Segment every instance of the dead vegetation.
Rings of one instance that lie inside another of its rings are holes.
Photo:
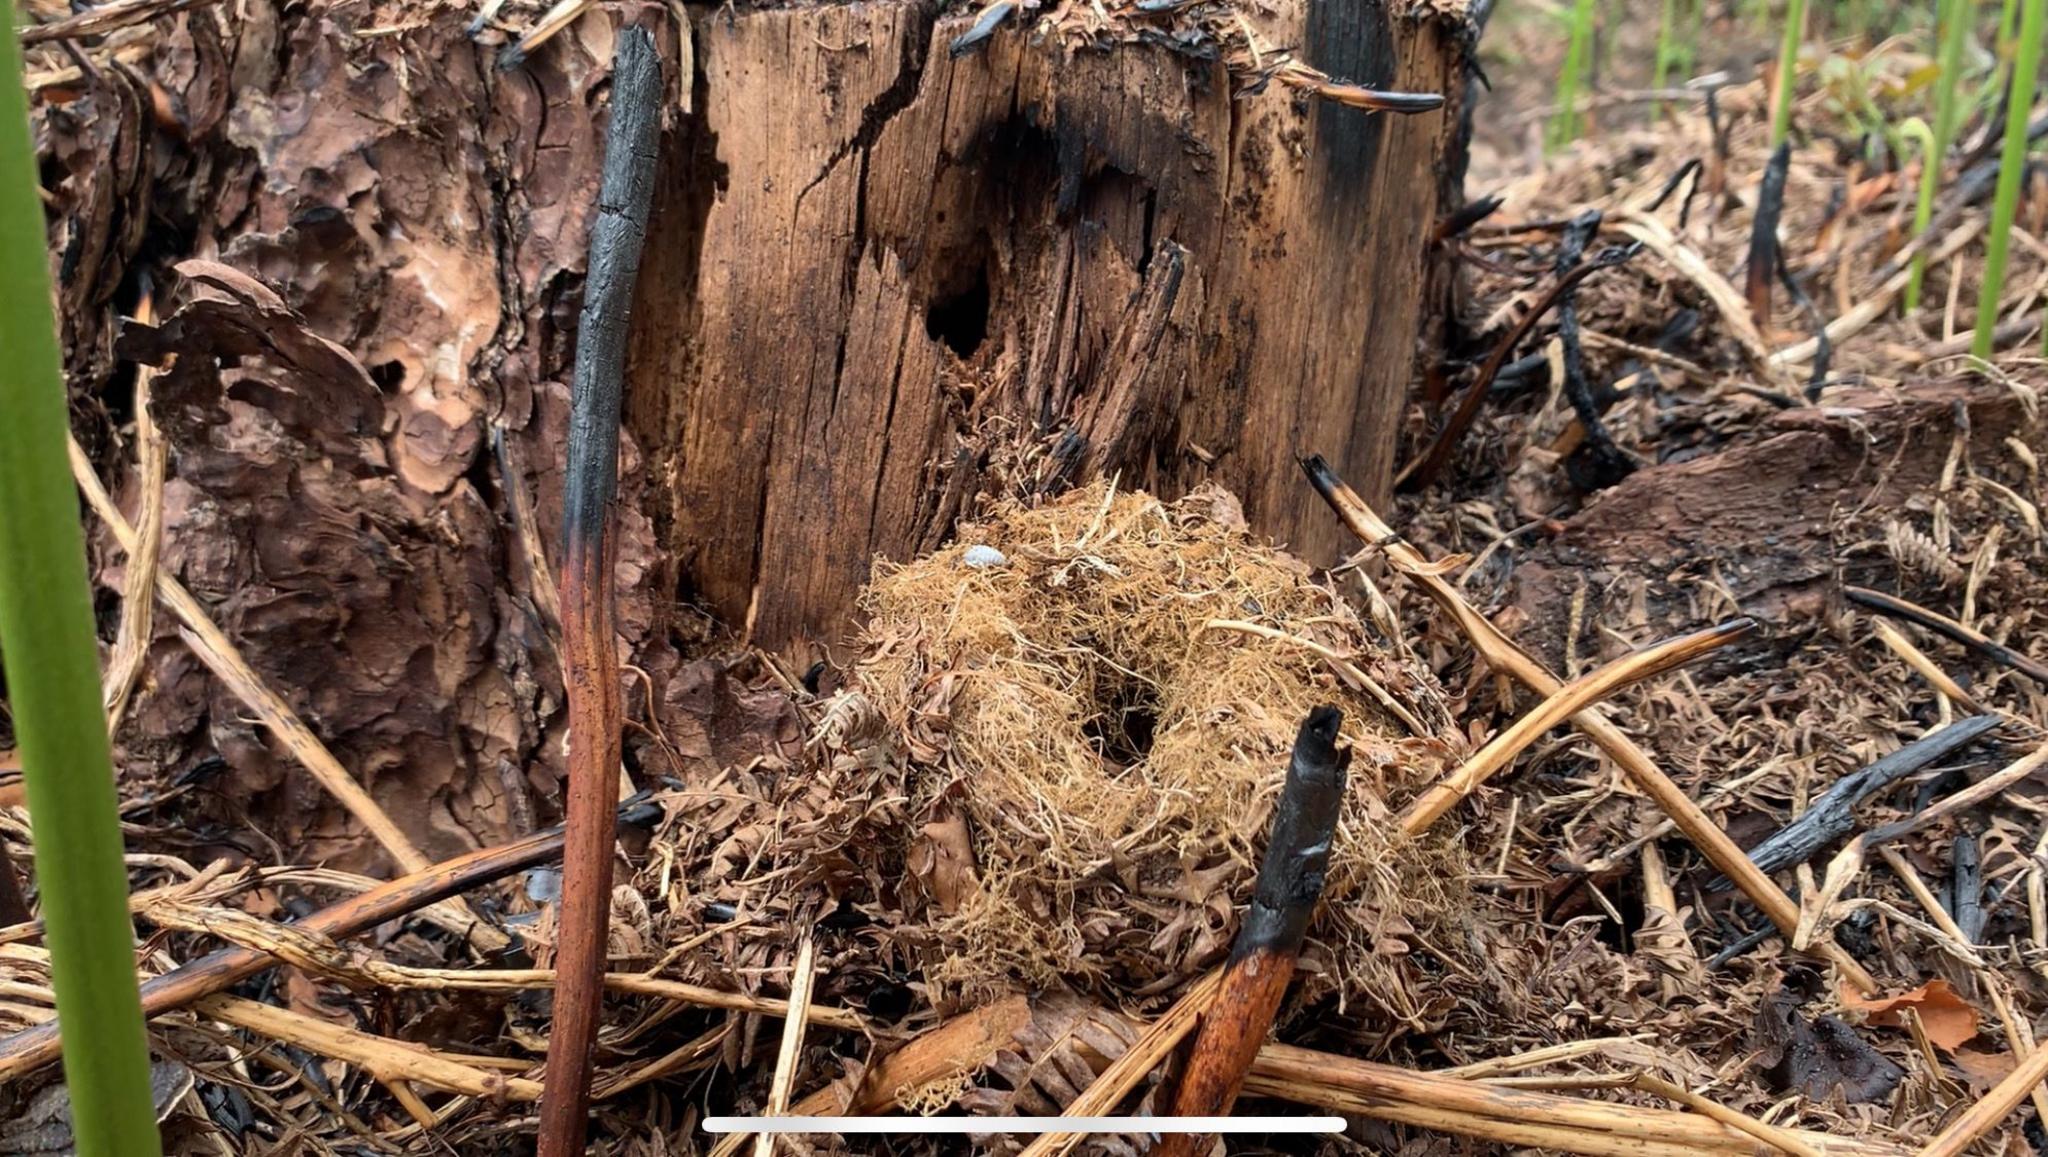
[[[1278,1037],[1251,1066],[1246,1093],[1352,1116],[1323,1152],[1526,1148],[1611,1154],[1907,1153],[1946,1128],[1986,1130],[1985,1152],[2044,1148],[2038,1091],[1991,1092],[2048,1050],[2048,817],[2044,749],[2041,359],[1966,360],[1956,317],[1983,231],[1982,185],[1959,180],[1928,237],[1909,237],[1911,169],[1859,149],[1820,91],[1807,90],[1778,233],[1790,275],[1826,321],[1827,353],[1785,296],[1766,320],[1739,288],[1767,152],[1760,78],[1640,128],[1619,121],[1540,168],[1473,174],[1507,208],[1451,238],[1470,276],[1454,370],[1498,363],[1442,475],[1398,504],[1328,576],[1256,539],[1220,491],[1168,502],[1104,481],[1052,500],[994,502],[941,549],[876,571],[860,657],[826,683],[647,624],[685,616],[628,596],[629,800],[595,1086],[596,1126],[619,1153],[713,1151],[698,1123],[711,1112],[1152,1112],[1240,919],[1291,737],[1313,704],[1341,703],[1354,762],[1329,882]],[[558,613],[537,570],[504,591],[483,576],[419,575],[466,615],[502,614],[531,645],[497,662],[473,639],[376,650],[350,672],[317,669],[332,656],[260,654],[266,624],[330,613],[236,601],[234,575],[287,573],[285,508],[230,531],[205,511],[256,483],[340,495],[382,445],[334,435],[332,415],[400,408],[352,344],[319,338],[330,302],[289,305],[251,277],[188,263],[184,298],[135,348],[185,332],[181,368],[148,386],[186,419],[168,475],[149,431],[88,405],[79,460],[111,598],[156,590],[164,622],[124,610],[109,636],[124,656],[152,636],[123,739],[141,773],[123,782],[168,1135],[175,1152],[519,1152],[529,1141],[548,1031],[559,839],[508,751],[559,737]],[[30,922],[0,931],[1,1153],[62,1149],[45,961]],[[1580,679],[1639,649],[1741,614],[1762,621],[1757,635],[1539,730],[1457,790],[1442,823],[1404,833],[1405,808]],[[440,870],[354,782],[371,771],[461,782],[520,839]],[[350,615],[392,598],[409,541],[464,537],[483,505],[419,437],[408,486],[390,484],[362,535],[393,545]],[[1829,786],[1951,726],[1976,733],[1842,809],[1851,824],[1761,872],[1737,855],[1825,800]],[[85,86],[139,118],[155,25],[138,19],[74,59],[44,48],[31,87]],[[437,661],[467,729],[425,756],[373,684]],[[1519,348],[1499,343],[1556,281],[1566,222],[1599,208],[1583,247],[1641,246],[1576,288],[1571,324],[1536,317]],[[2048,283],[2039,186],[2009,282],[2008,347],[2026,350]],[[59,239],[114,263],[115,190],[86,179],[60,193]],[[560,492],[515,451],[485,462],[532,548],[532,491]],[[78,170],[110,120],[52,110],[54,154]],[[1406,443],[1419,453],[1470,375],[1419,392]],[[1924,313],[1897,317],[1905,257],[1932,253]],[[554,269],[528,251],[509,275],[535,316]],[[78,365],[118,361],[95,320],[72,335]],[[207,425],[270,438],[275,459],[192,435]],[[1571,469],[1600,435],[1627,465],[1614,476]],[[256,766],[295,786],[244,813]],[[25,863],[26,813],[8,800],[0,832]],[[628,530],[627,566],[656,568],[645,522]],[[222,374],[187,364],[194,346],[236,353]],[[392,630],[419,633],[433,617],[405,598]],[[239,753],[226,782],[196,748]],[[357,874],[386,855],[404,880]]]

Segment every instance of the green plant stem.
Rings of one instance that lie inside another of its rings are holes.
[[[1924,119],[1913,117],[1901,124],[1897,131],[1900,138],[1918,143],[1921,149],[1922,169],[1914,215],[1914,238],[1924,234],[1931,220],[1934,199],[1939,187],[1939,173],[1943,154],[1936,131]],[[1903,312],[1909,316],[1918,311],[1926,265],[1925,252],[1915,254],[1910,267],[1909,278],[1903,294]]]
[[[1806,0],[1788,0],[1778,65],[1776,102],[1771,139],[1772,148],[1785,141],[1789,133],[1797,67],[1805,24]]]
[[[1579,130],[1577,106],[1591,54],[1591,44],[1597,0],[1575,0],[1571,21],[1567,51],[1560,74],[1557,89],[1558,112],[1551,124],[1547,144],[1553,150],[1577,138]]]
[[[44,243],[45,227],[37,194],[38,166],[29,129],[18,36],[10,17],[0,29],[0,286],[0,348],[7,356],[0,378],[0,454],[0,639],[31,817],[40,898],[59,1020],[76,1150],[88,1157],[134,1157],[161,1153],[151,1097],[149,1059],[134,966],[134,940],[106,721],[103,712],[83,537],[66,456],[68,415]]]
[[[2024,176],[2029,123],[2048,19],[2048,0],[2023,0],[1998,179],[1982,274],[1972,353],[1987,360],[1994,351],[1994,338],[2009,246]]]
[[[1914,236],[1924,233],[1931,221],[1934,201],[1939,191],[1944,164],[1960,120],[1960,89],[1963,49],[1975,16],[1976,0],[1942,0],[1940,21],[1941,39],[1935,84],[1935,105],[1930,133],[1923,140],[1923,164],[1914,216]],[[1914,256],[1904,297],[1904,311],[1910,315],[1918,310],[1926,263],[1925,253]]]
[[[1652,90],[1661,91],[1667,86],[1671,66],[1675,60],[1677,34],[1676,23],[1679,16],[1677,9],[1678,0],[1661,0],[1658,29],[1651,83]]]

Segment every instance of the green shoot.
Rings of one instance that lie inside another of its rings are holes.
[[[1771,141],[1773,149],[1789,136],[1797,67],[1805,24],[1806,0],[1788,0],[1783,36],[1778,62],[1777,89]]]
[[[11,16],[0,26],[0,283],[8,287],[0,308],[0,347],[8,357],[0,382],[0,517],[0,635],[31,816],[36,866],[77,1152],[118,1157],[158,1154],[161,1146],[151,1097],[149,1056],[137,988],[128,893],[79,512],[67,461],[68,415],[45,250],[45,226],[36,188],[39,170],[29,128],[19,45]]]
[[[1939,174],[1943,152],[1936,130],[1920,117],[1912,117],[1898,125],[1897,136],[1917,143],[1921,148],[1922,166],[1918,197],[1915,208],[1913,236],[1917,238],[1927,229],[1932,217],[1933,204],[1939,185]],[[1903,294],[1903,310],[1909,316],[1918,311],[1926,264],[1924,252],[1916,254],[1910,267],[1909,279]]]
[[[1992,355],[2004,272],[2024,174],[2029,122],[2042,55],[2044,35],[2048,35],[2048,0],[2023,0],[1998,179],[1983,268],[1972,353],[1987,360]]]
[[[1931,222],[1934,200],[1939,191],[1943,164],[1960,120],[1959,94],[1963,51],[1975,13],[1975,0],[1943,0],[1940,30],[1941,39],[1937,65],[1934,118],[1931,129],[1916,120],[1927,133],[1921,138],[1923,163],[1914,217],[1914,236],[1922,234]],[[1926,263],[1925,253],[1914,256],[1904,297],[1904,310],[1909,315],[1918,310]],[[1900,135],[1907,135],[1903,126]]]
[[[1690,71],[1692,59],[1692,19],[1696,0],[1661,0],[1658,36],[1653,65],[1651,88],[1658,92],[1668,87],[1673,70]]]
[[[1676,0],[1660,0],[1659,25],[1653,63],[1651,89],[1661,91],[1666,86],[1674,53],[1676,10]]]
[[[1551,124],[1546,146],[1553,150],[1573,141],[1579,134],[1578,103],[1590,63],[1597,0],[1575,0],[1570,19],[1569,40],[1557,87],[1557,113]]]

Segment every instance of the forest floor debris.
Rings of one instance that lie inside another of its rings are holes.
[[[1246,534],[1224,494],[1166,502],[1103,483],[1034,509],[993,508],[947,548],[877,574],[866,649],[839,695],[815,696],[771,668],[748,689],[804,723],[808,740],[706,771],[660,772],[625,843],[634,882],[615,891],[596,1123],[627,1153],[693,1152],[708,1111],[1106,1111],[1149,1104],[1159,1060],[1185,1037],[1234,926],[1289,740],[1313,703],[1343,703],[1356,783],[1293,1003],[1251,1070],[1247,1092],[1356,1115],[1347,1144],[1391,1151],[1435,1136],[1590,1153],[1901,1152],[1948,1127],[2042,1148],[2042,1120],[2007,1079],[2048,1062],[2032,1031],[2048,1017],[2048,793],[2037,775],[2048,712],[2039,399],[2048,368],[2025,352],[1984,364],[1961,356],[1959,312],[1983,229],[1982,182],[1958,181],[1927,236],[1908,237],[1913,170],[1864,150],[1823,89],[1804,96],[1777,236],[1787,270],[1828,319],[1829,360],[1809,399],[1820,344],[1794,308],[1759,319],[1739,284],[1767,156],[1763,82],[1752,78],[1640,128],[1620,123],[1541,165],[1473,173],[1472,194],[1499,191],[1506,209],[1456,238],[1472,275],[1459,360],[1493,363],[1459,453],[1333,576],[1340,589]],[[132,869],[154,991],[168,1129],[189,1152],[519,1150],[548,1032],[557,837],[542,833],[455,867],[432,866],[403,886],[281,861],[256,831],[230,856],[184,822],[200,786],[130,801]],[[1540,699],[1627,652],[1741,613],[1763,621],[1763,636],[1611,700],[1605,737],[1559,728],[1416,841],[1392,833],[1398,810]],[[20,924],[0,931],[1,1104],[41,1127],[57,1119],[46,963]],[[1579,341],[1537,317],[1528,348],[1503,345],[1554,279],[1566,221],[1600,208],[1597,242],[1643,247],[1583,282],[1574,301]],[[1722,875],[1721,847],[1755,847],[1807,811],[1831,817],[1810,854],[1766,864],[1793,923],[1786,936]],[[2048,281],[2040,196],[2008,284],[2006,345],[2030,348]],[[216,671],[242,669],[164,571],[158,587]],[[1632,468],[1624,479],[1566,469],[1591,436],[1586,404]],[[1878,991],[1838,989],[1795,951],[1830,937]],[[1907,257],[1930,253],[1924,313],[1897,317]],[[1452,398],[1423,395],[1406,442],[1420,453]],[[472,894],[488,932],[449,888],[480,873],[519,880]],[[25,863],[22,812],[0,806],[0,834]],[[1878,786],[1839,807],[1832,786],[1858,776]],[[120,33],[100,46],[111,64],[145,44]],[[53,1144],[10,1128],[0,1152]],[[35,84],[77,82],[52,56]],[[1646,781],[1615,743],[1656,758]],[[720,670],[741,681],[765,669],[746,657]],[[1949,748],[1897,772],[1903,752]]]

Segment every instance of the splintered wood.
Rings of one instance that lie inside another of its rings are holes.
[[[1466,89],[1462,14],[1343,6],[1320,18],[1301,0],[1243,8],[1265,42],[1293,47],[1350,83],[1448,98],[1445,108],[1408,114],[1365,111],[1349,88],[1309,99],[1287,74],[1261,92],[1239,92],[1229,61],[1201,61],[1134,40],[1107,51],[1077,50],[1012,19],[956,58],[947,45],[973,23],[972,10],[938,21],[910,0],[691,10],[693,53],[705,85],[691,137],[716,143],[718,165],[668,171],[637,308],[629,424],[668,486],[669,546],[708,607],[768,648],[837,642],[872,557],[909,558],[940,543],[966,500],[1000,474],[1025,492],[1121,471],[1127,485],[1170,494],[1207,478],[1238,492],[1254,527],[1313,557],[1334,551],[1337,530],[1303,506],[1287,469],[1288,431],[1305,427],[1373,492],[1385,484],[1415,336],[1436,319],[1446,252],[1427,244],[1459,163],[1458,111]]]

